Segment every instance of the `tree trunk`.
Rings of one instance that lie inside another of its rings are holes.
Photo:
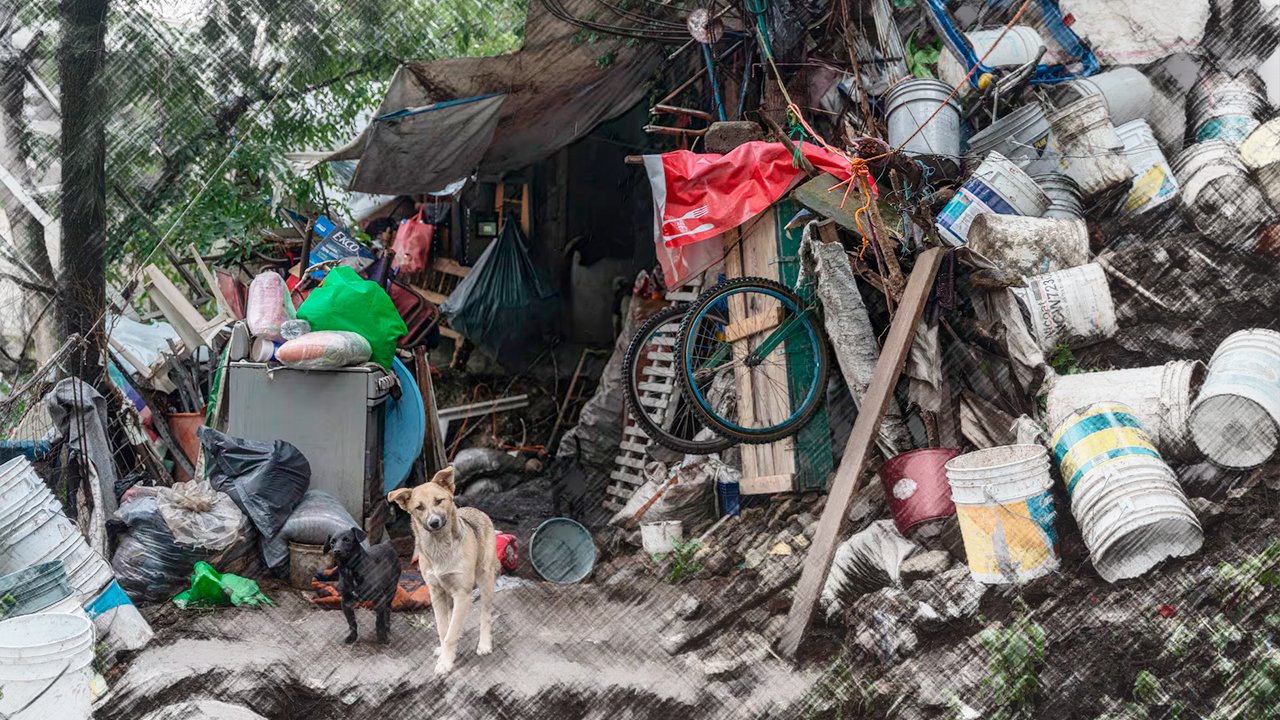
[[[105,182],[105,121],[108,111],[102,73],[105,50],[104,41],[109,0],[62,0],[60,7],[62,39],[58,54],[61,110],[61,176],[62,245],[60,281],[58,287],[58,320],[63,337],[76,333],[90,341],[74,352],[68,369],[89,383],[99,385],[104,373],[98,359],[103,336],[101,320],[105,310],[106,187]]]

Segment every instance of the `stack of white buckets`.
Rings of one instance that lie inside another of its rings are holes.
[[[91,716],[91,665],[94,655],[95,632],[92,622],[82,614],[39,613],[0,621],[0,716],[14,720],[88,720]]]

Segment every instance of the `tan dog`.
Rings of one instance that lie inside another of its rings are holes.
[[[457,507],[454,501],[454,467],[449,467],[436,474],[430,482],[412,489],[402,488],[389,493],[388,499],[410,514],[420,571],[429,588],[441,645],[435,670],[438,674],[452,671],[464,623],[472,602],[472,589],[480,587],[480,633],[477,654],[483,656],[492,652],[491,626],[492,602],[499,563],[496,554],[496,533],[491,519],[477,508]]]

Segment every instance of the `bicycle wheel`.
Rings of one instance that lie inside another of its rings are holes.
[[[676,349],[678,374],[687,396],[704,423],[720,434],[747,443],[770,443],[798,432],[822,404],[829,367],[826,340],[819,323],[818,308],[805,303],[792,290],[770,279],[747,277],[728,280],[703,293],[683,318]]]
[[[708,431],[681,389],[677,378],[674,350],[680,321],[687,309],[687,304],[664,308],[645,321],[635,333],[624,356],[622,369],[627,406],[636,422],[649,437],[664,447],[687,454],[712,454],[726,449],[737,443]]]

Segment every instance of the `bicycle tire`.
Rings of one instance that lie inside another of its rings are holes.
[[[813,383],[800,405],[792,410],[791,415],[779,424],[756,430],[746,429],[723,417],[707,404],[707,400],[696,385],[689,365],[691,337],[698,329],[697,325],[713,305],[735,294],[754,290],[790,303],[793,310],[799,311],[808,306],[795,292],[778,282],[761,277],[743,277],[725,280],[701,294],[685,314],[677,339],[676,354],[677,373],[684,393],[703,422],[719,434],[747,444],[764,444],[778,441],[799,432],[823,404],[829,369],[829,356],[825,334],[815,314],[796,320],[805,325],[811,338],[815,364]]]
[[[667,325],[676,324],[678,333],[679,319],[688,310],[688,305],[673,305],[659,311],[646,320],[635,332],[624,355],[622,370],[626,404],[628,410],[635,421],[651,440],[667,448],[681,453],[702,455],[720,452],[736,444],[734,440],[716,434],[713,439],[698,441],[686,436],[690,429],[679,418],[673,419],[672,424],[684,427],[687,432],[673,433],[663,428],[651,417],[640,396],[641,391],[637,383],[637,372],[642,353],[651,345],[650,339],[657,330]],[[683,393],[682,387],[677,378],[671,399],[683,405],[675,410],[677,414],[686,408],[691,409],[693,405]],[[703,427],[699,416],[690,412],[690,417]]]

